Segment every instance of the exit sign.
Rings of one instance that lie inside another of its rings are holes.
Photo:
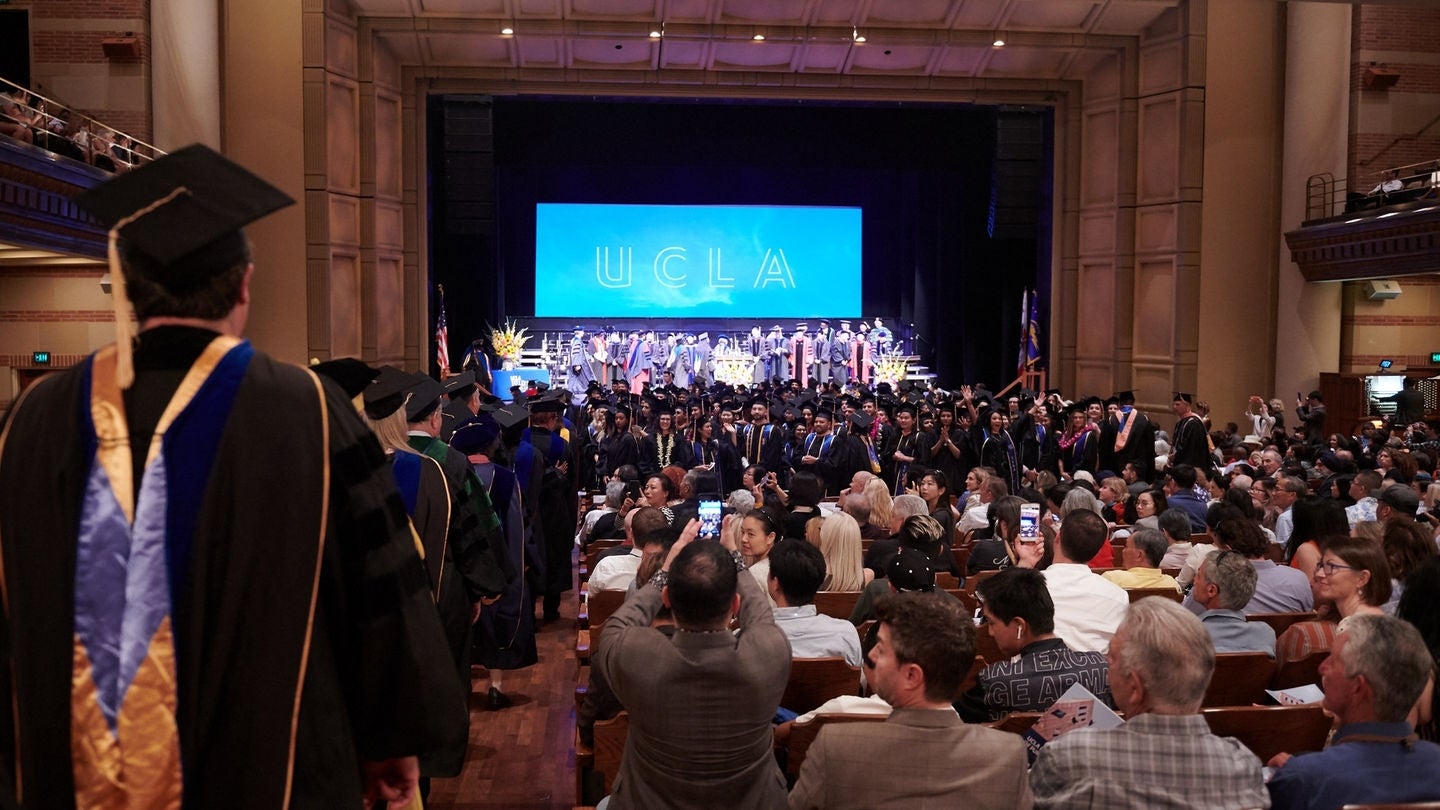
[[[1432,365],[1440,365],[1440,352],[1432,352],[1430,355],[1430,361]]]
[[[34,365],[49,365],[51,361],[51,353],[48,351],[34,351],[32,354],[32,361]]]

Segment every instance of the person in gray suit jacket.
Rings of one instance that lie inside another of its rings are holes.
[[[1200,618],[1214,645],[1216,652],[1265,652],[1273,658],[1276,653],[1276,633],[1268,623],[1247,621],[1243,610],[1253,597],[1256,588],[1257,574],[1253,565],[1240,553],[1221,549],[1208,554],[1196,574],[1191,596],[1205,609]]]
[[[1026,749],[1020,736],[962,722],[951,705],[975,657],[975,629],[957,602],[914,593],[899,593],[884,598],[877,604],[878,640],[867,657],[868,679],[877,694],[895,708],[885,723],[846,723],[825,726],[811,746],[788,804],[791,810],[837,810],[902,806],[908,808],[1031,808]]]
[[[729,532],[720,532],[721,541],[696,539],[700,522],[691,520],[669,553],[661,571],[647,584],[636,589],[608,621],[595,656],[595,664],[629,714],[629,727],[622,762],[607,803],[609,810],[636,808],[784,808],[787,785],[772,753],[772,720],[788,682],[791,660],[790,644],[775,623],[768,599],[755,577],[749,574]],[[650,626],[662,605],[671,608],[678,629],[671,637]],[[732,633],[728,622],[738,611],[741,629]]]

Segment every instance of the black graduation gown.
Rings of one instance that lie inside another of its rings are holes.
[[[1208,471],[1214,464],[1210,453],[1208,435],[1203,423],[1199,417],[1191,415],[1176,422],[1169,462],[1171,466],[1186,464]]]
[[[1118,421],[1114,419],[1107,420],[1100,437],[1100,466],[1119,475],[1127,462],[1135,462],[1141,478],[1147,482],[1153,480],[1155,475],[1155,428],[1149,419],[1137,409],[1132,409],[1129,419],[1135,420],[1124,445],[1117,448],[1116,441],[1120,432]]]
[[[340,390],[304,370],[255,354],[238,388],[201,497],[186,574],[171,607],[176,653],[177,727],[184,780],[183,808],[281,807],[290,780],[290,808],[360,807],[360,762],[433,751],[468,735],[467,691],[455,672],[399,495],[385,473],[384,454]],[[75,806],[70,727],[77,531],[91,457],[77,426],[85,401],[84,365],[40,381],[15,405],[0,436],[0,548],[7,605],[0,620],[0,772],[19,762],[25,808],[69,810]],[[137,373],[136,392],[146,389],[145,374]]]

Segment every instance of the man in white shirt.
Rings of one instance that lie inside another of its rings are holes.
[[[979,490],[979,505],[966,509],[957,526],[957,531],[962,535],[969,532],[990,527],[988,512],[990,504],[1008,495],[1008,486],[1004,479],[997,476],[988,478]]]
[[[1372,521],[1377,519],[1377,499],[1369,494],[1373,490],[1379,488],[1382,482],[1381,474],[1373,470],[1362,470],[1356,474],[1349,488],[1349,496],[1356,501],[1353,505],[1346,507],[1346,514],[1351,530],[1359,521]]]
[[[624,500],[625,490],[625,482],[617,480],[613,480],[606,484],[606,495],[602,506],[588,511],[576,532],[575,544],[583,549],[589,542],[595,526],[600,517],[606,514],[618,511]]]
[[[619,553],[603,557],[598,560],[588,582],[589,592],[605,590],[628,590],[634,582],[641,561],[646,553],[662,553],[667,541],[678,535],[678,530],[672,527],[661,509],[649,506],[629,511],[625,518],[626,540],[630,548],[628,553]]]
[[[1305,480],[1291,476],[1283,475],[1277,479],[1277,485],[1272,497],[1272,503],[1282,510],[1276,520],[1274,531],[1276,543],[1282,547],[1286,547],[1293,532],[1293,505],[1308,493],[1308,487]]]
[[[774,621],[790,641],[793,658],[843,657],[850,665],[858,667],[862,661],[859,636],[855,626],[846,620],[819,614],[813,601],[825,575],[825,560],[820,550],[803,540],[787,538],[775,545],[768,556],[770,567],[767,583],[770,596],[775,605]]]
[[[1091,571],[1086,562],[1095,556],[1108,540],[1106,524],[1100,516],[1088,510],[1071,511],[1064,519],[1054,543],[1054,561],[1044,571],[1047,587],[1055,606],[1054,631],[1071,649],[1079,651],[1105,651],[1128,609],[1129,598],[1125,590]],[[1020,565],[1034,568],[1043,554],[1043,543],[1020,543]]]

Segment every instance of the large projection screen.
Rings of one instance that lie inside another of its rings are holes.
[[[541,203],[536,205],[535,317],[704,318],[758,317],[762,318],[857,317],[861,314],[862,266],[862,210],[851,207],[575,204]]]

